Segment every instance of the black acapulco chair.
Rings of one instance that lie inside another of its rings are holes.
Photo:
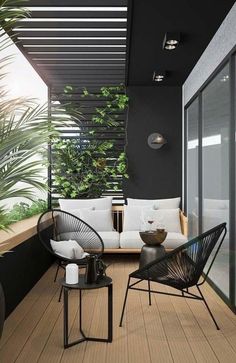
[[[89,225],[84,221],[69,213],[58,209],[53,209],[45,212],[40,216],[37,225],[37,230],[40,242],[56,259],[58,264],[54,280],[55,283],[60,267],[64,269],[68,263],[76,263],[77,265],[86,267],[86,258],[78,259],[71,259],[63,257],[55,253],[52,248],[50,243],[50,239],[57,241],[61,241],[74,240],[82,247],[84,251],[96,255],[99,259],[102,255],[104,250],[104,244],[102,239],[98,233]],[[61,288],[59,299],[60,302],[62,290]]]
[[[226,223],[223,223],[219,225],[191,240],[160,258],[133,272],[129,276],[121,315],[120,322],[120,327],[122,326],[123,318],[129,289],[148,292],[149,294],[149,304],[151,304],[151,293],[156,293],[199,300],[203,301],[218,331],[219,327],[200,289],[200,287],[205,281],[218,253],[227,232]],[[150,285],[151,281],[166,285],[174,288],[180,291],[182,294],[178,294],[151,290]],[[148,289],[140,288],[135,286],[143,280],[148,281]],[[205,273],[203,274],[204,268],[212,252],[213,250],[212,259]],[[199,293],[199,295],[189,292],[189,288],[196,287]],[[136,281],[131,283],[131,278],[139,279]],[[203,273],[202,281],[200,278]]]

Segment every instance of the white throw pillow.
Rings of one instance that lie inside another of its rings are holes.
[[[141,218],[143,211],[152,213],[153,210],[152,210],[151,206],[126,206],[125,204],[124,209],[124,216],[123,231],[141,231],[142,229],[142,222]]]
[[[102,210],[93,210],[91,211],[83,209],[80,212],[80,219],[84,221],[89,225],[96,231],[113,231],[113,225],[112,214],[110,209]]]
[[[72,210],[87,208],[94,208],[97,210],[103,210],[110,209],[111,211],[112,205],[112,197],[103,197],[105,198],[87,199],[59,199],[59,204],[61,209],[65,211],[69,212]]]
[[[163,226],[167,232],[183,233],[181,232],[180,217],[180,210],[178,209],[160,209],[158,210],[154,210],[150,212],[149,210],[148,214],[146,211],[143,212],[141,217],[141,221],[146,222],[146,229],[148,229],[147,225],[147,220],[149,216],[152,217],[153,223],[151,228],[154,230],[161,226]]]
[[[174,209],[179,208],[180,204],[180,197],[176,197],[178,198],[159,199],[154,199],[150,200],[144,199],[139,199],[127,198],[127,204],[130,206],[150,206],[155,208],[153,209]]]
[[[85,253],[83,249],[75,240],[61,241],[57,241],[50,239],[50,243],[53,250],[57,255],[70,259],[79,259],[83,258],[88,254],[86,253]]]

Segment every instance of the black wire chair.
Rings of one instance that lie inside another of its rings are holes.
[[[129,289],[148,292],[149,296],[149,303],[151,306],[151,293],[156,293],[199,300],[203,301],[218,331],[219,327],[201,291],[199,287],[205,282],[225,237],[227,231],[225,222],[219,225],[191,240],[160,258],[133,272],[129,276],[122,311],[120,321],[120,326],[122,326],[123,318]],[[157,282],[175,288],[181,292],[181,294],[177,294],[152,290],[151,291],[150,284],[151,281]],[[144,280],[148,281],[148,289],[140,288],[136,287],[137,284]],[[197,295],[189,292],[189,288],[195,285],[200,295]],[[212,259],[205,273],[203,271],[210,256],[213,250]],[[139,279],[137,281],[130,283],[131,278]],[[202,274],[203,274],[203,280],[199,281]],[[219,244],[216,243],[220,240]]]
[[[40,242],[48,251],[51,254],[56,258],[58,264],[54,280],[56,282],[59,270],[61,268],[65,269],[65,266],[69,263],[75,263],[80,266],[86,267],[86,258],[78,259],[70,259],[57,254],[53,250],[51,246],[50,240],[61,241],[74,240],[82,247],[84,251],[95,255],[99,258],[102,256],[104,249],[103,241],[99,234],[89,225],[84,221],[69,213],[58,209],[53,209],[45,212],[40,216],[37,225],[37,230]],[[59,302],[61,298],[62,289],[60,291]]]

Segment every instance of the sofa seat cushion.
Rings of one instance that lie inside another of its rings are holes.
[[[91,241],[91,234],[88,230],[88,232],[68,232],[58,235],[59,239],[73,239],[75,240],[85,249],[91,246],[91,242],[94,246],[94,248],[99,247],[100,249],[100,239],[94,235],[93,234],[93,238]],[[104,248],[119,248],[120,244],[119,243],[120,236],[118,232],[116,231],[97,231],[98,235],[100,236],[103,241],[104,245]]]
[[[122,232],[120,235],[120,247],[122,248],[126,248],[130,249],[134,248],[141,248],[144,244],[140,236],[138,231],[125,231],[127,232]],[[163,243],[163,246],[168,249],[173,249],[178,247],[184,243],[187,242],[187,238],[181,233],[172,232],[168,232],[166,239]]]
[[[120,241],[120,234],[116,231],[98,231],[98,233],[101,237],[103,241],[105,250],[107,247],[108,249],[115,248],[119,248],[120,246],[119,239]]]

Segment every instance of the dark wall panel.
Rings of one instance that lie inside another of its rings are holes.
[[[36,235],[14,248],[11,252],[4,254],[4,257],[0,259],[0,280],[4,291],[6,303],[6,317],[10,314],[19,303],[52,264],[52,257],[40,243]]]
[[[182,157],[182,91],[181,87],[154,87],[128,87],[128,93],[130,100],[127,131],[128,137],[127,153],[129,162],[129,170],[130,178],[124,182],[124,193],[125,197],[143,198],[164,198],[181,196],[182,190],[182,165],[181,161]],[[159,150],[155,150],[150,148],[147,143],[147,139],[150,134],[156,132],[161,133],[166,138],[168,143]]]

